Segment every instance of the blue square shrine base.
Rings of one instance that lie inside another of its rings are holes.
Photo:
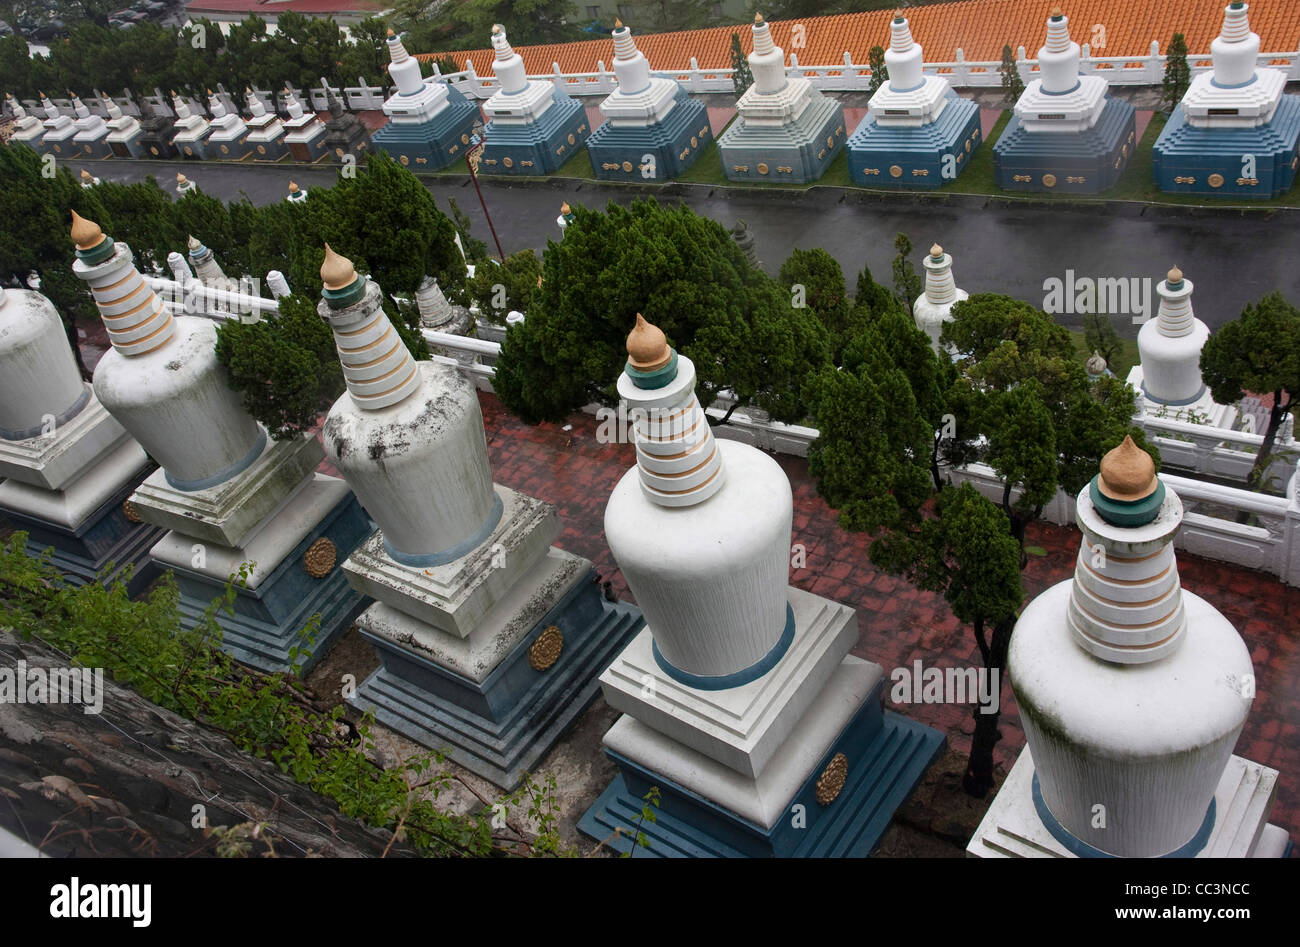
[[[608,749],[606,753],[620,768],[619,774],[578,822],[580,831],[622,853],[634,851],[634,857],[865,857],[872,852],[897,810],[946,743],[941,732],[881,708],[881,681],[794,794],[782,816],[769,829],[760,826]],[[817,801],[817,783],[836,755],[843,752],[849,763],[840,793],[825,806]],[[640,818],[645,796],[651,787],[659,788],[660,800],[654,823]],[[636,846],[636,833],[644,835],[647,847]],[[618,827],[624,832],[610,839]]]
[[[590,569],[527,633],[480,683],[469,679],[364,630],[361,634],[375,646],[383,665],[363,682],[351,704],[364,711],[372,711],[377,721],[432,749],[446,749],[450,759],[506,790],[515,788],[599,693],[598,676],[645,623],[638,608],[625,603],[606,601],[601,592],[597,574]],[[560,630],[562,647],[554,662],[538,668],[530,653],[535,642],[553,626]]]
[[[255,589],[235,587],[234,615],[221,608],[214,616],[223,633],[222,649],[240,661],[267,672],[288,671],[292,666],[310,669],[327,651],[335,636],[348,628],[369,601],[350,587],[339,565],[374,528],[350,491]],[[226,587],[206,575],[173,567],[181,594],[180,609],[185,627],[197,626],[212,601],[223,596]],[[307,573],[303,559],[308,549],[321,538],[329,540],[335,548],[335,565],[319,579]],[[322,617],[313,641],[306,641],[300,633],[316,612]],[[298,648],[297,659],[291,658],[290,649]]]

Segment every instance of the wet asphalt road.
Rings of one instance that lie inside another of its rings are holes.
[[[1130,206],[1072,210],[1050,205],[1005,204],[980,198],[960,198],[949,203],[892,198],[883,200],[831,188],[802,192],[730,192],[705,186],[676,186],[659,200],[680,201],[729,227],[740,217],[750,225],[762,266],[774,274],[791,249],[823,246],[842,264],[851,288],[864,261],[877,280],[889,284],[894,234],[902,230],[912,238],[917,271],[924,251],[936,240],[953,255],[956,284],[969,292],[1001,292],[1045,306],[1044,280],[1065,279],[1067,268],[1078,277],[1149,278],[1152,317],[1158,304],[1153,288],[1173,263],[1179,265],[1195,286],[1193,305],[1197,316],[1213,329],[1239,315],[1242,305],[1276,289],[1300,303],[1300,211],[1191,213],[1185,210]],[[599,207],[612,198],[626,204],[640,195],[623,187],[578,182],[483,182],[481,187],[506,254],[529,247],[540,251],[561,233],[555,222],[562,200]],[[228,200],[244,194],[256,205],[284,198],[290,179],[306,187],[332,184],[338,171],[331,167],[106,161],[84,163],[96,176],[127,183],[153,174],[166,189],[173,190],[176,171],[180,168],[206,192]],[[467,180],[423,179],[444,211],[451,195],[471,218],[474,236],[492,243],[474,188]],[[1066,325],[1079,326],[1081,315],[1062,313],[1057,316]]]

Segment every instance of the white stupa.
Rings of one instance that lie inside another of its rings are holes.
[[[143,126],[135,117],[125,114],[113,98],[105,96],[100,91],[99,98],[104,104],[108,113],[107,124],[110,130],[106,140],[114,156],[119,157],[141,157],[144,153],[144,147],[141,141],[143,134]]]
[[[289,202],[297,204],[301,204],[307,200],[308,193],[307,189],[303,188],[293,181],[290,181],[287,194],[285,199]]]
[[[286,131],[279,117],[272,111],[268,110],[260,96],[249,87],[245,89],[245,101],[248,112],[245,122],[248,128],[247,143],[255,161],[276,161],[288,154],[288,147],[284,140]]]
[[[554,172],[582,147],[590,133],[585,111],[580,102],[568,95],[560,85],[545,79],[528,79],[523,58],[511,47],[504,26],[495,24],[491,36],[494,55],[493,70],[501,86],[482,107],[482,112],[490,120],[484,131],[482,170],[493,174],[542,175]]]
[[[724,174],[731,180],[770,180],[803,183],[819,179],[844,144],[846,134],[842,105],[817,91],[805,76],[787,76],[784,51],[774,43],[769,24],[758,14],[752,26],[753,50],[747,58],[754,81],[737,102],[738,116],[718,139]]]
[[[416,299],[422,328],[462,335],[467,331],[471,318],[468,310],[463,307],[455,306],[447,299],[436,278],[426,275],[417,290]]]
[[[1129,438],[1103,458],[1099,475],[1078,494],[1076,520],[1083,535],[1074,577],[1043,592],[1023,610],[1012,636],[1007,664],[1028,743],[1001,788],[966,851],[981,857],[1159,857],[1237,857],[1281,854],[1287,843],[1287,832],[1266,824],[1276,790],[1277,771],[1232,755],[1255,692],[1250,652],[1229,621],[1209,603],[1181,587],[1172,540],[1184,520],[1181,501],[1156,475],[1151,457]]]
[[[161,532],[129,519],[122,502],[151,467],[144,451],[105,409],[78,370],[61,318],[49,300],[33,290],[0,289],[0,479],[0,511],[17,527],[28,532],[28,551],[35,556],[53,545],[53,563],[74,585],[89,582],[112,561],[111,579],[117,579],[128,565],[138,570],[128,586],[134,593],[152,580],[155,574],[144,566],[148,549]]]
[[[1300,96],[1284,94],[1288,78],[1286,70],[1259,67],[1260,36],[1250,29],[1247,3],[1235,0],[1226,7],[1220,34],[1211,44],[1212,71],[1195,74],[1183,98],[1170,117],[1154,145],[1154,171],[1159,187],[1168,192],[1267,200],[1286,192],[1294,181],[1300,161]]]
[[[949,354],[939,342],[943,324],[952,320],[951,309],[957,302],[967,299],[969,294],[956,286],[952,273],[952,257],[936,242],[923,262],[926,271],[924,291],[913,304],[913,315],[916,326],[929,336],[933,350],[939,355]]]
[[[74,94],[70,93],[76,115],[76,126],[78,131],[72,140],[79,154],[89,158],[112,158],[112,151],[107,139],[111,131],[103,118],[91,112],[87,106]]]
[[[673,819],[646,830],[653,851],[767,855],[865,854],[942,739],[938,733],[880,712],[883,669],[849,654],[858,639],[853,609],[789,585],[793,499],[789,479],[771,456],[738,441],[715,439],[695,392],[695,365],[670,347],[663,332],[639,316],[627,344],[629,359],[617,386],[635,430],[637,464],[622,477],[609,499],[604,524],[608,543],[648,624],[600,678],[607,703],[624,714],[606,734],[603,744],[622,772],[579,823],[585,833],[601,839],[636,822],[644,785],[658,785]],[[917,741],[888,762],[866,750],[874,733],[886,745],[891,727],[907,727]],[[808,831],[785,832],[792,804],[805,805]],[[880,775],[846,782],[846,773]]]
[[[231,160],[241,160],[254,150],[248,142],[249,129],[237,111],[227,109],[220,95],[208,89],[209,109],[212,117],[210,122],[211,128],[208,140],[210,157]]]
[[[652,75],[650,63],[637,46],[630,29],[618,20],[612,34],[615,55],[612,66],[619,85],[599,105],[605,120],[592,134],[587,144],[596,177],[606,180],[666,180],[677,176],[689,167],[713,138],[704,105],[691,97],[675,78]]]
[[[176,114],[175,131],[172,143],[184,158],[203,159],[210,157],[207,139],[211,131],[210,123],[181,97],[172,91],[174,109]]]
[[[99,178],[90,174],[85,168],[80,171],[80,182],[82,187],[87,189],[92,188],[101,183]]]
[[[6,94],[6,104],[15,119],[15,127],[10,137],[10,141],[16,141],[26,145],[34,150],[40,150],[40,142],[45,134],[46,129],[45,125],[38,117],[29,114],[22,104],[10,94]]]
[[[324,123],[319,120],[314,112],[305,110],[292,88],[287,85],[283,93],[286,99],[286,108],[290,117],[283,123],[286,133],[284,140],[295,160],[310,163],[318,160],[326,154],[326,142],[327,129]]]
[[[325,289],[317,311],[333,330],[347,388],[331,409],[321,430],[326,452],[379,526],[343,564],[351,585],[377,600],[356,621],[364,637],[374,645],[384,665],[362,684],[353,702],[411,738],[432,747],[449,747],[452,760],[509,789],[531,769],[597,692],[596,675],[640,622],[635,609],[603,601],[590,562],[551,545],[559,529],[552,505],[493,483],[478,397],[472,383],[454,367],[434,361],[415,362],[383,310],[382,288],[357,274],[353,264],[327,247],[321,274]]]
[[[181,592],[180,610],[184,622],[197,623],[234,574],[249,563],[245,580],[237,589],[233,614],[218,613],[224,649],[242,661],[271,672],[311,663],[361,608],[361,598],[350,591],[337,565],[368,529],[368,522],[343,481],[315,472],[324,452],[312,431],[274,441],[246,411],[216,353],[217,323],[204,317],[172,314],[134,266],[131,248],[111,239],[95,224],[74,214],[75,274],[89,285],[112,344],[95,369],[94,390],[105,406],[161,466],[130,497],[139,518],[169,531],[149,552],[157,564],[175,573]],[[299,636],[306,620],[319,611],[321,629],[312,643]]]
[[[1156,287],[1160,300],[1157,318],[1144,323],[1138,333],[1139,364],[1131,370],[1127,380],[1143,397],[1144,411],[1178,419],[1187,419],[1217,427],[1231,427],[1237,413],[1235,407],[1217,404],[1202,379],[1199,362],[1202,349],[1210,334],[1207,326],[1194,315],[1191,299],[1194,286],[1176,265]]]
[[[40,97],[46,117],[44,124],[46,130],[41,142],[42,151],[62,157],[72,157],[77,151],[72,138],[80,132],[72,117],[62,113],[56,105],[41,92]]]
[[[398,91],[384,102],[383,109],[390,122],[371,136],[375,146],[388,152],[403,166],[426,171],[440,170],[462,157],[471,143],[474,123],[480,118],[477,106],[447,82],[434,77],[426,81],[421,76],[419,62],[410,56],[399,37],[390,28],[387,40],[390,62],[387,69]]]
[[[178,172],[176,176],[176,190],[178,195],[183,195],[196,188],[196,184],[183,173]]]
[[[189,235],[187,239],[188,256],[197,278],[205,285],[211,288],[234,292],[240,290],[239,281],[229,277],[224,273],[213,252],[193,235]]]
[[[1096,193],[1116,184],[1136,146],[1134,106],[1108,95],[1108,82],[1098,74],[1080,74],[1081,46],[1070,38],[1068,19],[1059,7],[1053,10],[1047,22],[1046,42],[1038,51],[1039,76],[1029,83],[1014,107],[1014,117],[994,147],[995,173],[999,186],[1009,190],[1055,192]]]

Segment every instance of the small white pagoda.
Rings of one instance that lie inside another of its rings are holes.
[[[174,126],[175,132],[172,143],[183,158],[200,160],[210,157],[207,139],[211,131],[210,123],[181,97],[173,91],[172,96],[176,118]]]
[[[463,156],[470,146],[474,123],[479,120],[478,106],[444,80],[434,77],[426,80],[421,77],[419,62],[409,55],[400,38],[390,28],[387,40],[390,62],[387,69],[398,91],[384,102],[383,109],[390,122],[371,137],[374,145],[390,154],[401,164],[414,170],[434,171],[443,169]]]
[[[73,118],[61,112],[58,107],[41,92],[40,96],[43,109],[46,115],[44,125],[46,130],[41,142],[42,151],[61,157],[72,157],[78,150],[72,140],[80,131]]]
[[[248,141],[249,128],[236,111],[227,109],[222,97],[208,89],[209,109],[212,117],[210,122],[211,128],[208,139],[210,157],[226,160],[241,160],[249,155],[253,150]]]
[[[40,142],[46,132],[46,126],[38,117],[28,114],[24,106],[10,94],[6,94],[6,104],[15,119],[15,126],[9,140],[21,143],[34,150],[41,151]]]
[[[1176,265],[1156,287],[1160,300],[1157,318],[1144,323],[1138,333],[1139,364],[1132,368],[1126,381],[1143,395],[1143,407],[1146,412],[1221,428],[1230,428],[1238,415],[1235,407],[1217,404],[1202,379],[1199,362],[1202,349],[1210,334],[1207,326],[1194,315],[1191,299],[1194,286]]]
[[[284,140],[294,160],[311,163],[321,160],[327,154],[326,139],[328,131],[324,123],[319,120],[314,111],[306,111],[292,88],[286,85],[284,92],[285,103],[289,118],[283,122],[286,133]]]
[[[102,92],[97,94],[105,106],[108,113],[107,124],[110,130],[106,140],[114,156],[123,158],[142,157],[144,153],[144,147],[142,139],[144,132],[143,125],[134,117],[126,114],[112,97],[104,96]]]
[[[245,121],[248,128],[247,143],[252,150],[254,161],[278,161],[289,153],[287,144],[284,140],[286,131],[280,119],[274,112],[267,109],[260,96],[249,87],[245,87],[245,98],[249,116]]]
[[[926,272],[924,291],[913,304],[913,316],[917,327],[926,333],[936,354],[942,356],[950,354],[939,342],[943,324],[952,320],[951,310],[957,302],[967,299],[969,294],[956,286],[952,273],[952,256],[935,243],[923,263]]]
[[[91,112],[87,106],[75,94],[70,93],[77,118],[75,123],[78,130],[73,139],[74,146],[80,155],[87,158],[100,159],[112,157],[112,151],[107,139],[111,131],[104,118]]]

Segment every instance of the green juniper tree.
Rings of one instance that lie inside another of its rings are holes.
[[[1175,32],[1167,49],[1165,69],[1162,86],[1162,102],[1171,112],[1180,103],[1190,84],[1191,76],[1187,58],[1188,50],[1183,33]]]
[[[792,307],[805,308],[825,327],[831,346],[832,359],[838,364],[850,332],[850,303],[842,270],[838,262],[825,249],[817,248],[806,250],[795,248],[780,269],[776,282],[790,294]]]
[[[1009,44],[1003,46],[1001,62],[999,69],[1001,76],[1001,86],[1003,94],[1003,104],[1009,107],[1013,106],[1024,92],[1024,84],[1019,72],[1014,52]]]
[[[497,264],[493,261],[477,266],[475,275],[468,283],[469,295],[477,304],[484,317],[498,325],[505,325],[508,313],[513,310],[525,313],[529,311],[532,299],[537,290],[542,273],[542,264],[533,249],[525,249],[507,257],[503,264]]]
[[[543,261],[544,282],[531,299],[527,320],[508,329],[494,377],[494,389],[508,409],[530,423],[559,420],[587,403],[617,404],[616,382],[626,360],[626,338],[638,312],[665,332],[671,344],[696,364],[699,400],[707,407],[721,389],[730,388],[737,396],[736,407],[754,403],[781,421],[799,421],[805,411],[800,391],[805,375],[829,361],[829,345],[824,327],[806,310],[792,309],[788,291],[749,265],[725,228],[683,206],[665,207],[647,198],[625,208],[611,202],[604,213],[578,207],[561,243],[549,242]]]
[[[1274,458],[1277,435],[1287,414],[1295,414],[1300,406],[1300,312],[1279,293],[1274,292],[1245,307],[1239,317],[1223,326],[1210,336],[1201,352],[1200,365],[1203,378],[1215,401],[1222,404],[1234,404],[1248,392],[1273,395],[1263,440],[1247,480],[1249,490],[1263,490],[1267,485],[1262,478]]]
[[[910,239],[905,233],[900,232],[896,235],[894,243],[896,255],[892,263],[892,271],[896,297],[910,315],[915,300],[919,297],[923,289],[923,279],[916,271],[909,257],[913,249]]]
[[[738,100],[752,84],[753,80],[752,72],[749,66],[746,54],[744,53],[738,33],[733,32],[730,41],[730,58],[731,62],[734,94]]]
[[[868,60],[871,72],[870,78],[869,93],[873,94],[882,87],[889,78],[887,68],[885,64],[885,49],[878,44],[869,49]]]

